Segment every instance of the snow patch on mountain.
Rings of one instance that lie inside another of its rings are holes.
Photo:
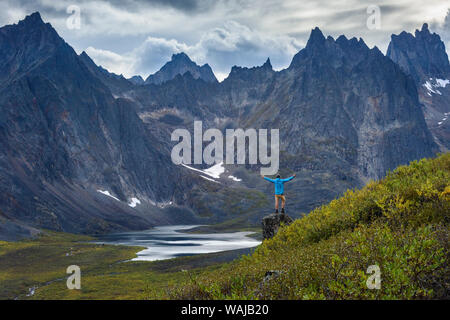
[[[134,206],[135,208],[137,204],[141,204],[140,200],[134,197],[132,198],[130,203],[128,203],[129,206],[134,208]]]
[[[215,180],[201,175],[199,176],[203,178],[203,179],[217,183],[219,183]]]
[[[181,164],[185,167],[189,169],[206,175],[210,177],[215,179],[219,179],[222,173],[223,174],[225,171],[225,169],[223,165],[223,162],[220,162],[207,169],[202,170],[194,168],[184,164]]]
[[[112,195],[111,194],[110,192],[106,190],[104,191],[99,189],[99,190],[96,191],[100,193],[101,193],[116,200],[117,201],[121,202],[120,201],[117,197],[116,197]]]
[[[446,79],[442,79],[436,78],[437,79],[429,78],[429,81],[426,81],[423,85],[427,90],[428,91],[427,93],[430,97],[432,93],[442,95],[442,93],[436,88],[445,88],[450,82],[450,80]]]
[[[450,112],[446,112],[448,113],[444,113],[444,118],[439,122],[438,123],[438,124],[440,127],[443,123],[444,122],[448,119],[448,117],[450,114]]]
[[[233,181],[237,181],[238,182],[243,180],[241,179],[240,179],[231,175],[227,177],[233,180]]]
[[[204,173],[212,177],[217,179],[220,178],[220,175],[225,172],[225,169],[222,162],[219,163],[209,168],[204,170]]]
[[[445,80],[443,79],[436,79],[436,82],[438,86],[445,88],[448,83],[449,85],[450,81],[450,80],[446,79]]]

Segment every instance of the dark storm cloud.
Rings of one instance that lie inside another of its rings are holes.
[[[110,4],[118,8],[121,8],[132,11],[138,11],[140,8],[147,7],[172,8],[184,12],[189,13],[204,12],[214,7],[214,5],[219,1],[209,0],[107,0]]]
[[[183,11],[191,12],[199,10],[203,11],[206,9],[208,9],[214,5],[215,1],[209,0],[147,0],[143,1],[149,4],[162,6],[171,7]]]
[[[348,38],[361,36],[369,47],[377,46],[385,52],[392,33],[413,32],[425,22],[430,23],[430,29],[440,34],[447,47],[450,47],[450,14],[444,19],[448,7],[443,0],[397,0],[394,4],[389,0],[345,0],[332,2],[328,0],[131,0],[57,0],[0,0],[0,25],[13,23],[38,10],[45,22],[50,22],[60,35],[79,52],[87,49],[94,60],[111,71],[128,75],[135,73],[145,76],[161,67],[174,52],[185,51],[194,60],[200,63],[209,63],[216,73],[226,76],[233,65],[250,66],[261,65],[269,56],[274,67],[278,69],[288,66],[294,54],[304,46],[312,29],[318,25],[325,35],[336,37],[344,33]],[[70,15],[67,10],[70,5],[79,6],[81,13],[81,29],[73,30],[67,27],[67,20]],[[374,30],[367,26],[370,5],[378,5],[381,15],[381,28]]]
[[[100,0],[99,3],[109,4],[113,7],[131,12],[138,12],[144,9],[156,8],[165,9],[173,9],[190,14],[203,13],[213,8],[219,1],[211,0]],[[93,1],[88,0],[58,1],[53,2],[38,0],[2,0],[0,4],[0,22],[2,25],[8,23],[8,9],[13,8],[19,8],[26,14],[30,14],[34,12],[39,11],[43,17],[54,18],[63,18],[68,16],[66,10],[69,5],[76,5],[82,7]],[[94,18],[89,15],[85,15],[86,22],[91,22]]]

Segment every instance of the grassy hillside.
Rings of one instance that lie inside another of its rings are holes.
[[[169,298],[209,299],[418,299],[449,298],[450,281],[449,258],[450,174],[450,153],[434,159],[426,159],[398,168],[381,181],[370,183],[361,190],[349,191],[342,197],[314,210],[306,216],[295,221],[291,226],[282,228],[275,238],[266,241],[250,256],[246,256],[217,270],[207,271],[197,275],[187,274],[185,282],[171,287],[166,293]],[[369,290],[366,283],[370,275],[365,272],[370,265],[378,265],[381,272],[381,288]],[[269,270],[277,272],[270,277],[264,277]]]

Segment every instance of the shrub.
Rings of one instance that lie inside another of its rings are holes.
[[[217,270],[199,274],[195,281],[189,280],[169,290],[169,298],[202,299],[256,299],[426,299],[449,298],[449,231],[450,195],[450,152],[436,158],[410,162],[410,166],[400,166],[380,181],[368,183],[362,190],[348,190],[342,197],[314,210],[289,226],[281,228],[274,238],[264,241],[251,256],[246,256]],[[381,288],[369,290],[366,283],[369,276],[366,272],[369,265],[379,265],[381,273]],[[267,270],[277,270],[276,276],[265,277]]]

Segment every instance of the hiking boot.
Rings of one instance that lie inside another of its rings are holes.
[[[275,211],[276,215],[277,214],[279,213],[277,208]]]
[[[281,210],[281,214],[282,212],[284,215],[285,211],[283,207]]]

